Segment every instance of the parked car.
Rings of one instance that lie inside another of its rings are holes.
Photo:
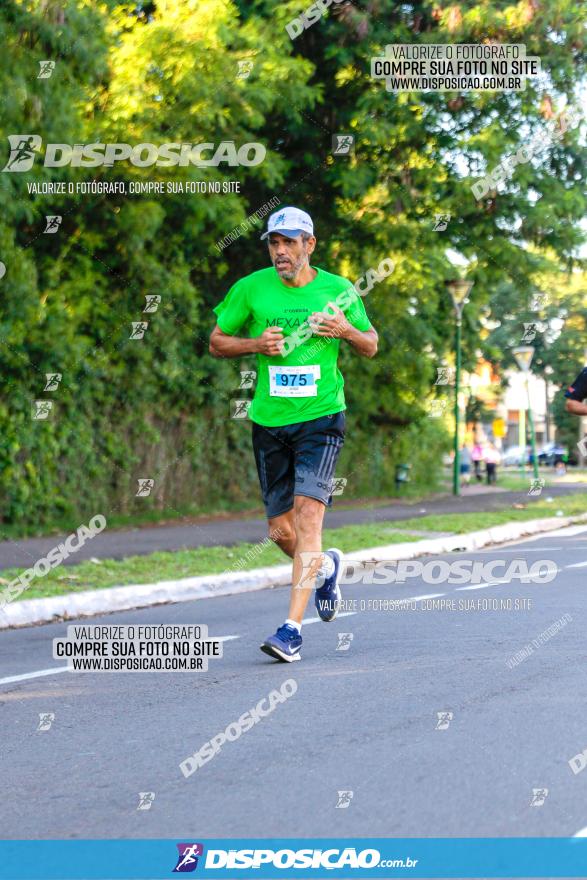
[[[502,465],[519,465],[522,463],[529,463],[530,457],[527,447],[517,446],[512,446],[505,450],[502,456]]]
[[[538,458],[539,464],[550,466],[554,466],[556,463],[564,460],[564,456],[568,456],[568,449],[560,444],[553,442],[549,442],[542,447],[538,452]]]

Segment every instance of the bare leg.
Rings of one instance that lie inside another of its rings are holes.
[[[269,536],[272,541],[278,545],[283,552],[293,559],[295,551],[296,535],[294,520],[294,509],[283,514],[268,519]]]
[[[316,574],[322,563],[322,526],[325,509],[324,503],[304,496],[294,496],[294,523],[296,539],[292,578],[292,587],[288,618],[301,624],[308,601],[315,585]]]

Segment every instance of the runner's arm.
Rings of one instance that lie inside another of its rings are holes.
[[[344,313],[335,303],[329,302],[327,306],[329,312],[317,312],[312,314],[309,319],[314,335],[344,339],[349,342],[360,355],[370,358],[374,357],[377,352],[378,344],[378,334],[372,326],[367,331],[361,331],[354,327],[347,318]]]
[[[378,335],[373,327],[366,331],[360,331],[350,324],[350,328],[344,337],[360,355],[370,358],[374,357],[378,349]]]
[[[567,399],[566,404],[566,408],[567,412],[577,415],[587,415],[587,404],[573,399]]]
[[[239,337],[224,333],[216,323],[210,337],[209,348],[210,355],[220,358],[232,358],[255,353],[261,353],[267,355],[276,355],[280,353],[280,344],[284,337],[280,327],[269,327],[259,337],[247,338]]]

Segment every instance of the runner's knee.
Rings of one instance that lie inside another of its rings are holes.
[[[295,530],[298,535],[301,533],[313,533],[317,530],[321,529],[324,513],[324,505],[315,499],[299,496],[296,500],[296,504],[294,516]]]

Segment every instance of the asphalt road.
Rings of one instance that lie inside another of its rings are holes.
[[[52,659],[51,638],[65,633],[64,623],[3,632],[0,636],[1,774],[5,795],[0,802],[0,825],[4,838],[156,838],[374,836],[572,836],[587,825],[587,772],[574,774],[567,762],[587,747],[586,622],[587,527],[574,527],[477,554],[453,554],[442,559],[552,560],[560,570],[549,584],[525,584],[518,580],[470,589],[413,579],[402,585],[346,585],[344,597],[369,600],[435,595],[468,603],[491,599],[512,600],[512,610],[431,610],[359,611],[329,624],[307,621],[301,662],[278,664],[260,652],[257,644],[283,620],[289,591],[282,588],[103,616],[83,623],[206,623],[214,636],[238,636],[223,643],[224,655],[204,673],[58,673],[33,677],[34,673],[64,665]],[[298,691],[186,780],[178,764],[290,677]],[[572,620],[512,669],[505,662],[566,614]],[[138,811],[139,792],[154,792],[151,809]],[[349,651],[337,650],[339,631],[353,634]],[[38,731],[39,713],[55,714],[50,730]],[[549,789],[542,806],[530,806],[534,789]],[[338,791],[353,791],[349,807],[337,807]],[[438,729],[440,711],[453,713],[446,729]],[[515,599],[530,600],[531,607],[514,610]]]
[[[230,546],[240,542],[258,542],[267,536],[267,521],[261,517],[245,518],[240,517],[192,521],[129,529],[107,529],[89,541],[78,551],[61,564],[72,565],[93,557],[97,558],[122,559],[131,555],[144,555],[159,551],[170,551],[207,546]],[[506,508],[514,503],[533,504],[542,496],[528,496],[527,491],[505,491],[499,487],[474,487],[464,491],[462,497],[444,496],[424,501],[412,502],[396,500],[388,504],[370,504],[341,508],[342,498],[325,514],[325,527],[334,528],[346,525],[395,520],[433,514],[473,512],[483,512]],[[67,536],[63,534],[59,536],[0,541],[0,570],[13,567],[29,567]],[[586,491],[585,483],[567,484],[548,487],[548,495],[554,498],[573,493]]]

